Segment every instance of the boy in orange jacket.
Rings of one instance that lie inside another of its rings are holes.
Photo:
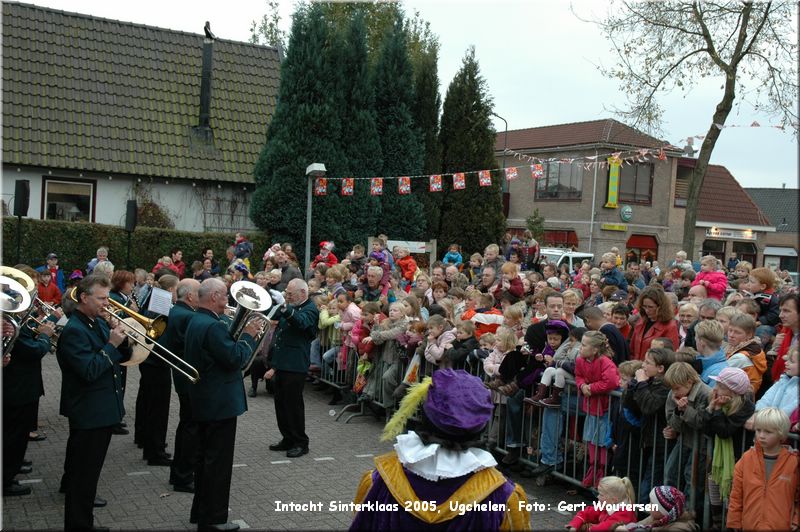
[[[756,434],[756,445],[744,453],[734,469],[732,490],[730,494],[726,526],[731,529],[748,530],[798,530],[800,526],[800,458],[797,451],[781,445],[789,432],[790,424],[788,416],[780,409],[769,407],[755,413],[754,423]]]

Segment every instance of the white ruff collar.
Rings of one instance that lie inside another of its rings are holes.
[[[412,430],[407,433],[397,437],[397,442],[394,447],[401,464],[415,474],[428,480],[435,481],[444,478],[454,478],[498,465],[492,454],[484,450],[476,448],[470,448],[465,451],[455,451],[442,448],[439,444],[425,445],[418,435]]]

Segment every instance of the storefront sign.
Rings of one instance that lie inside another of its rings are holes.
[[[604,223],[602,224],[601,225],[601,229],[605,230],[614,231],[623,231],[621,232],[627,231],[628,226],[625,224],[610,224]]]
[[[620,213],[620,217],[623,222],[628,222],[632,219],[633,211],[631,206],[627,205],[621,207]]]
[[[706,230],[706,237],[735,239],[740,240],[756,240],[756,233],[750,230],[736,230],[722,229],[713,227]]]

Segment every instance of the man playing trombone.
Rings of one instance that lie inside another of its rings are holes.
[[[112,428],[120,422],[124,414],[120,363],[130,358],[131,350],[126,343],[126,335],[118,321],[112,317],[113,327],[106,320],[110,282],[105,275],[91,275],[82,280],[75,293],[78,303],[60,335],[57,350],[57,359],[62,372],[62,383],[60,413],[69,418],[69,433],[65,461],[65,529],[93,529],[93,507],[99,478],[112,435]]]
[[[225,284],[220,279],[210,278],[201,283],[198,293],[198,307],[186,330],[185,353],[187,361],[198,370],[200,380],[189,389],[192,412],[197,424],[198,457],[195,470],[195,493],[189,521],[198,524],[198,529],[237,530],[239,525],[227,522],[237,417],[246,411],[247,407],[242,372],[256,347],[255,337],[262,326],[261,320],[251,319],[237,339],[232,336],[226,324],[220,318],[227,306],[228,292]]]

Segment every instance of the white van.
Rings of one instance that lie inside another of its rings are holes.
[[[570,273],[575,270],[576,265],[580,265],[584,259],[593,262],[594,254],[590,253],[575,251],[563,248],[540,248],[540,261],[546,258],[547,262],[555,263],[557,271],[562,263],[568,264]]]

